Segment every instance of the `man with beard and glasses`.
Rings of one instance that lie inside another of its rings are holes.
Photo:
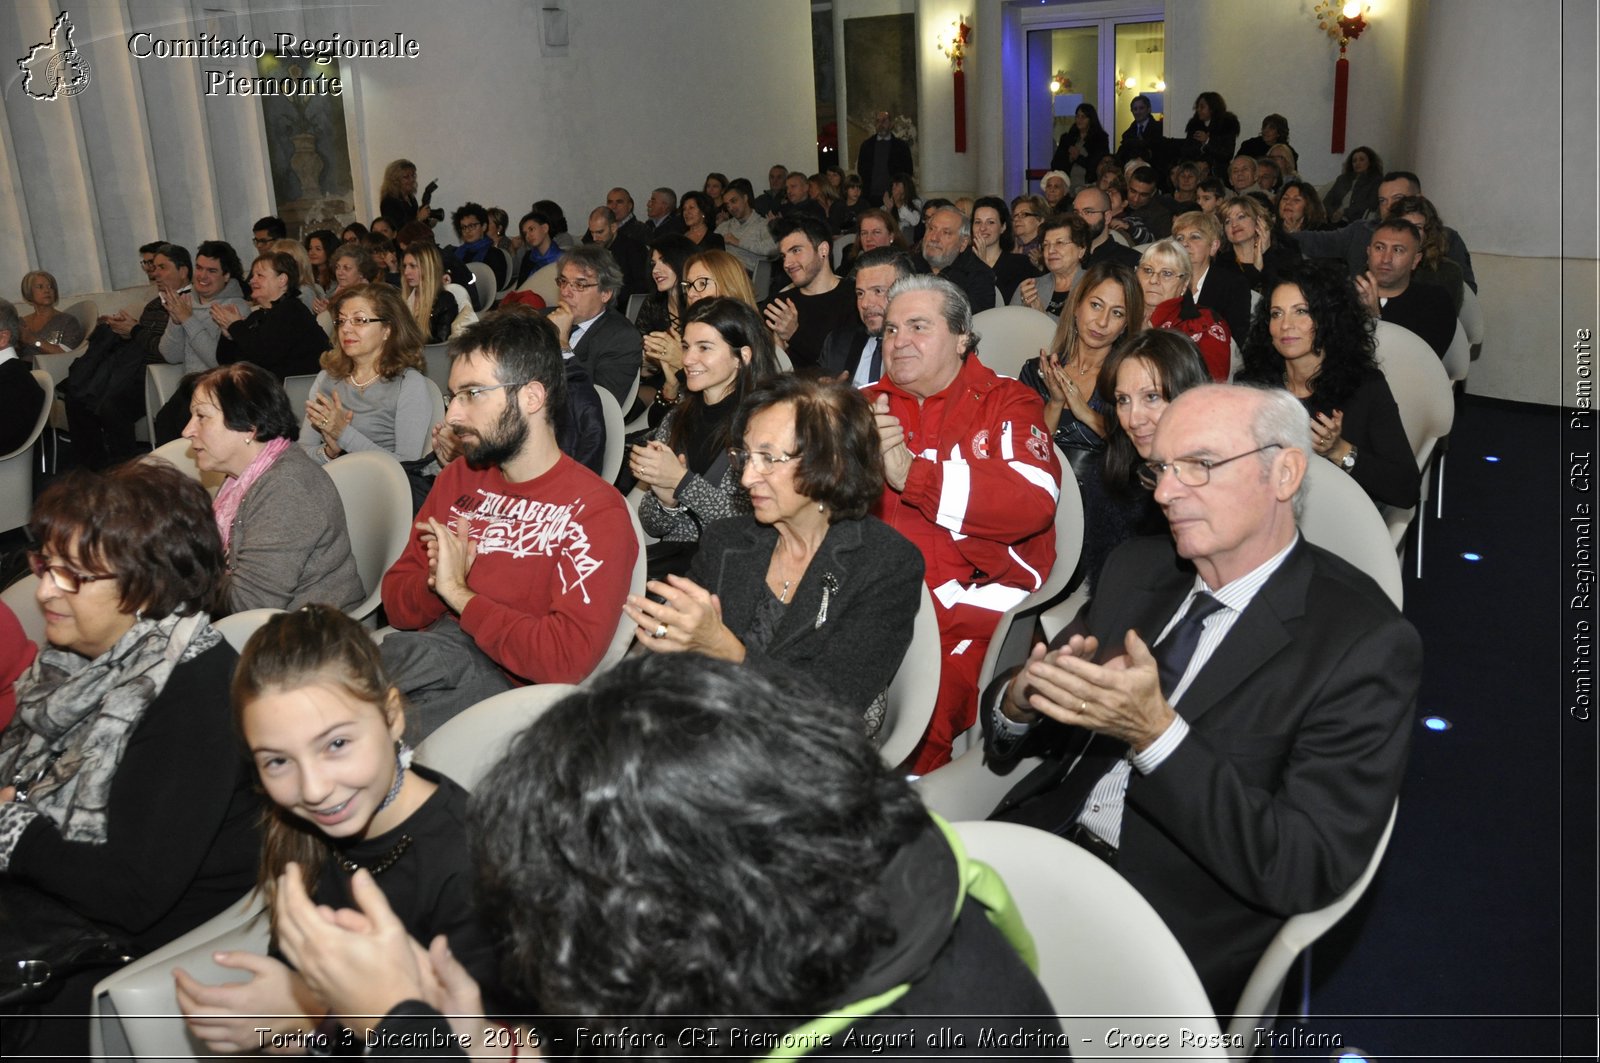
[[[382,658],[392,681],[408,697],[413,728],[421,738],[475,702],[515,686],[538,682],[577,683],[594,670],[616,630],[639,549],[625,502],[613,487],[559,451],[555,433],[566,402],[566,381],[557,330],[539,314],[497,311],[452,339],[446,424],[461,453],[441,471],[418,515],[412,540],[382,581],[385,610],[396,631],[382,642]]]

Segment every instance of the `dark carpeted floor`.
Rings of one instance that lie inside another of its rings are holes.
[[[1341,1040],[1344,1052],[1359,1048],[1370,1059],[1548,1058],[1557,1055],[1564,947],[1568,971],[1594,968],[1594,912],[1570,907],[1576,897],[1593,901],[1594,840],[1561,843],[1562,799],[1595,800],[1593,751],[1562,761],[1569,724],[1561,698],[1560,558],[1555,528],[1562,475],[1560,410],[1466,397],[1460,400],[1444,471],[1442,520],[1429,502],[1423,534],[1423,574],[1417,580],[1415,542],[1406,556],[1405,612],[1424,637],[1425,667],[1414,745],[1391,846],[1370,890],[1350,916],[1314,949],[1309,1022],[1278,1027]],[[1325,1042],[1275,1052],[1289,1058],[1339,1058]],[[1420,720],[1433,714],[1450,722],[1449,730],[1429,731]],[[1298,987],[1291,987],[1284,1009],[1299,1011]],[[1569,907],[1563,919],[1563,874]]]

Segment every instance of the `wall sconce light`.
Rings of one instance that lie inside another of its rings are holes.
[[[972,37],[972,26],[963,14],[951,22],[947,37],[943,32],[936,39],[936,49],[950,60],[953,70],[954,149],[958,153],[966,152],[966,113],[964,75],[964,59]]]
[[[1371,11],[1370,5],[1357,0],[1349,0],[1341,5],[1335,0],[1320,0],[1314,9],[1319,29],[1339,44],[1339,56],[1336,62],[1332,127],[1331,152],[1337,154],[1344,154],[1348,98],[1349,64],[1347,53],[1348,43],[1360,37],[1369,26],[1367,16]]]

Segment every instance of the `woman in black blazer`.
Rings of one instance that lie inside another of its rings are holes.
[[[770,377],[747,396],[735,417],[733,460],[753,507],[753,515],[708,524],[687,578],[674,576],[647,584],[648,596],[630,596],[625,611],[638,626],[638,640],[652,652],[692,651],[745,664],[764,673],[808,679],[842,703],[862,710],[869,735],[882,723],[885,691],[908,649],[925,567],[917,547],[868,513],[883,492],[883,463],[873,413],[865,398],[849,384],[783,374]]]

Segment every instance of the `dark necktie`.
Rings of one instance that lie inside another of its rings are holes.
[[[868,341],[873,347],[869,371],[869,383],[876,383],[882,376],[882,341],[874,338]]]
[[[1225,606],[1209,594],[1202,592],[1193,597],[1185,614],[1153,649],[1152,653],[1157,662],[1161,689],[1164,696],[1170,697],[1186,671],[1200,640],[1206,618]]]

